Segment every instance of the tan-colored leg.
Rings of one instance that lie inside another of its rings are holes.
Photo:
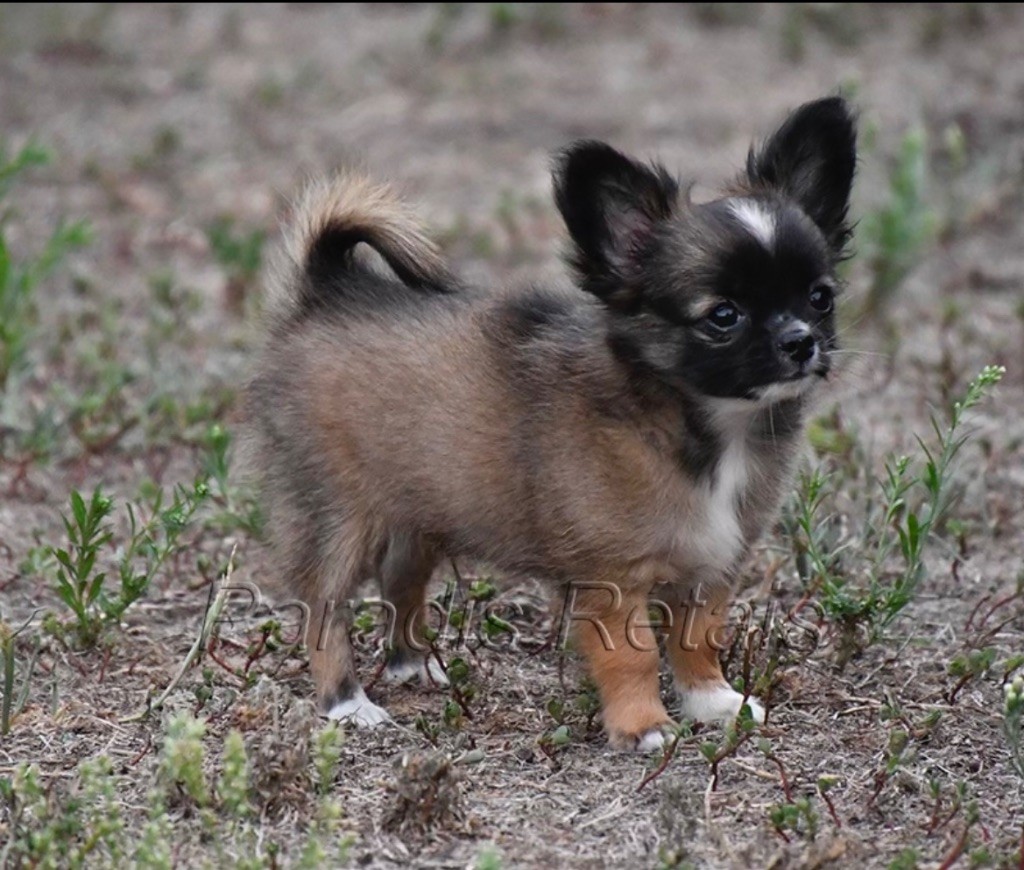
[[[351,651],[347,636],[347,627],[335,601],[320,599],[311,604],[305,640],[310,656],[310,667],[321,708],[326,714],[336,703],[344,700],[352,694],[358,684],[356,678]]]
[[[611,743],[615,748],[647,751],[663,744],[662,728],[671,722],[659,695],[658,679],[660,656],[655,636],[648,624],[647,591],[620,590],[611,583],[607,587],[580,589],[572,599],[570,614],[575,640],[586,659],[601,696],[604,726]]]
[[[731,688],[725,680],[719,659],[719,652],[729,644],[727,620],[731,592],[724,587],[694,589],[691,595],[676,602],[673,607],[673,620],[667,643],[668,656],[674,674],[676,688],[681,697],[683,716],[704,722],[725,721],[738,715],[744,697]],[[750,698],[748,702],[756,721],[764,721],[764,709],[756,699]]]
[[[723,683],[724,679],[719,659],[719,652],[727,642],[726,615],[729,599],[729,591],[721,588],[710,593],[704,589],[692,590],[689,597],[673,602],[673,619],[667,643],[668,656],[678,685],[682,687],[691,687],[709,683]]]
[[[391,721],[386,711],[369,700],[356,676],[351,646],[348,634],[348,622],[341,607],[332,601],[320,599],[311,609],[306,638],[310,654],[311,671],[316,687],[321,710],[328,718],[347,721],[361,728],[372,728]]]

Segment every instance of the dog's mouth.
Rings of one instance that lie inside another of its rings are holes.
[[[776,381],[775,384],[797,383],[814,378],[827,379],[831,368],[826,364],[818,364],[818,365],[801,370],[783,379]]]
[[[788,399],[798,398],[811,390],[819,383],[827,379],[830,371],[829,365],[824,361],[819,359],[814,366],[808,366],[774,382],[751,389],[748,395],[749,399],[764,403],[772,403]]]

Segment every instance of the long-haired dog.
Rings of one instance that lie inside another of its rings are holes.
[[[467,556],[511,573],[544,578],[558,590],[574,589],[574,638],[601,693],[604,726],[613,746],[646,750],[661,745],[669,717],[659,695],[659,650],[648,616],[648,596],[655,588],[670,610],[665,642],[685,716],[707,721],[736,716],[744,699],[724,680],[715,641],[724,622],[733,574],[773,516],[788,485],[809,398],[831,371],[837,269],[850,236],[847,213],[855,165],[855,121],[847,104],[837,96],[803,105],[748,157],[745,170],[719,200],[695,205],[662,166],[642,164],[597,141],[578,141],[556,158],[554,196],[571,238],[576,287],[481,293],[459,285],[412,215],[388,189],[352,173],[309,190],[297,210],[288,241],[288,268],[248,402],[280,576],[310,610],[307,638],[319,701],[326,715],[372,726],[388,716],[367,698],[356,676],[342,604],[362,580],[376,577],[398,620],[387,672],[398,679],[432,675],[423,640],[425,588],[441,558]],[[360,242],[378,252],[388,270],[356,255]],[[763,707],[751,697],[753,718],[763,720]]]

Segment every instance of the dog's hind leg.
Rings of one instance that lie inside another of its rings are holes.
[[[365,573],[367,561],[364,556],[370,543],[369,536],[350,526],[333,535],[332,545],[317,566],[318,576],[307,588],[315,592],[306,599],[310,609],[306,637],[312,673],[322,711],[329,719],[346,720],[360,727],[371,728],[391,721],[386,711],[369,700],[356,675],[354,658],[349,636],[352,613],[347,599]]]
[[[426,602],[426,587],[440,558],[438,551],[421,535],[405,532],[397,532],[390,535],[380,567],[380,578],[383,598],[389,603],[390,615],[388,663],[384,675],[385,680],[392,682],[406,682],[416,679],[425,685],[447,686],[448,682],[443,669],[433,652],[424,632],[427,623]]]

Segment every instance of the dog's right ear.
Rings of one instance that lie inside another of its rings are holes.
[[[630,279],[638,273],[659,223],[672,215],[677,206],[679,190],[677,183],[660,164],[647,166],[630,159],[604,143],[593,141],[579,141],[557,156],[554,168],[554,190],[556,203],[566,223],[573,245],[569,260],[578,273],[584,290],[593,293],[614,308],[630,308],[637,292]]]

